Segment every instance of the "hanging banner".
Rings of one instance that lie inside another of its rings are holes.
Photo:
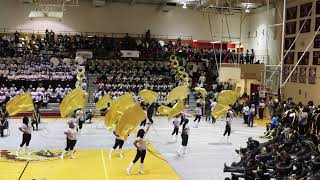
[[[286,29],[285,27],[286,31],[286,35],[293,34],[297,33],[296,32],[296,21],[292,22],[290,22],[286,23]]]
[[[286,20],[296,19],[297,17],[297,6],[292,7],[288,8],[287,9]]]
[[[313,51],[313,65],[320,65],[320,51]]]
[[[309,63],[309,52],[306,52],[299,63],[299,65],[308,65]],[[298,61],[300,59],[303,54],[303,52],[298,52]]]
[[[305,33],[310,32],[311,24],[311,19],[307,19],[301,31],[301,33]],[[300,24],[299,28],[300,26],[300,30],[305,20],[301,20],[300,23]]]
[[[291,76],[291,82],[295,82],[296,83],[297,82],[298,74],[298,66],[293,72]],[[292,66],[290,71],[292,71],[294,67]]]
[[[299,83],[306,83],[306,67],[299,67]]]
[[[294,64],[294,52],[288,52],[286,57],[284,59],[284,64]],[[286,53],[287,52],[284,52],[284,56]]]
[[[140,52],[138,51],[122,50],[120,50],[120,51],[122,55],[121,57],[125,57],[130,58],[130,57],[133,58],[139,58]]]
[[[309,84],[316,84],[316,75],[317,67],[310,67],[309,70],[309,76],[308,80]]]
[[[281,83],[284,83],[286,79],[287,79],[289,75],[291,70],[291,66],[284,66],[283,69],[283,79],[282,77],[283,82]]]

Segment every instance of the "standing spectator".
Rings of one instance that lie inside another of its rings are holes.
[[[247,103],[244,103],[242,110],[243,114],[244,122],[242,123],[247,124],[248,124],[248,118],[250,109]]]
[[[255,53],[253,49],[251,49],[250,62],[252,65],[254,63],[255,55]]]
[[[250,62],[250,59],[249,50],[247,50],[245,56],[246,65],[247,64],[251,63]]]
[[[252,104],[250,109],[249,120],[248,125],[249,127],[253,127],[253,123],[256,111],[255,109],[255,105],[253,104]]]
[[[258,106],[259,115],[259,119],[262,120],[263,118],[265,106],[264,100],[261,99]]]

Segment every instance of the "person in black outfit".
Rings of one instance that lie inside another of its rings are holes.
[[[154,121],[153,121],[152,117],[154,113],[156,108],[156,104],[154,103],[152,103],[147,109],[147,115],[148,119],[152,125]]]

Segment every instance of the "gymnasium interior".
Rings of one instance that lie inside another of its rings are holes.
[[[272,180],[320,179],[320,83],[319,79],[320,51],[320,0],[0,0],[0,180],[224,180]]]

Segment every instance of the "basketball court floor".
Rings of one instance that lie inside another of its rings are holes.
[[[118,151],[114,151],[112,159],[108,158],[109,150],[113,145],[115,138],[111,131],[106,129],[103,122],[99,118],[94,120],[91,124],[85,124],[81,133],[78,138],[75,155],[77,159],[71,159],[67,156],[64,160],[58,159],[61,152],[65,147],[66,140],[63,132],[67,127],[66,121],[61,119],[43,119],[38,131],[33,132],[30,147],[32,152],[30,156],[24,155],[24,151],[21,152],[21,157],[17,158],[14,152],[21,142],[22,134],[18,129],[21,119],[14,119],[10,121],[10,136],[4,138],[0,138],[0,179],[11,180],[21,179],[52,180],[72,179],[83,180],[87,179],[108,180],[138,180],[142,179],[155,180],[177,180],[181,179],[186,180],[220,180],[229,175],[223,172],[224,163],[230,164],[234,161],[238,161],[239,157],[234,150],[246,146],[246,140],[250,137],[263,141],[266,141],[258,137],[263,134],[264,130],[263,126],[256,125],[252,128],[246,127],[240,119],[234,119],[232,123],[232,131],[228,144],[222,137],[225,125],[225,121],[219,121],[215,124],[207,123],[203,118],[198,128],[191,128],[186,156],[177,156],[176,150],[179,148],[181,141],[180,135],[177,142],[173,141],[171,135],[173,128],[172,122],[168,122],[167,118],[163,117],[154,117],[155,123],[151,127],[150,131],[147,137],[149,141],[147,154],[144,166],[144,170],[145,174],[139,175],[137,168],[139,163],[136,164],[131,176],[127,176],[125,171],[129,163],[133,160],[136,151],[132,143],[133,143],[136,133],[132,134],[124,144],[124,158],[118,157]],[[257,124],[264,125],[266,121],[261,121]]]

